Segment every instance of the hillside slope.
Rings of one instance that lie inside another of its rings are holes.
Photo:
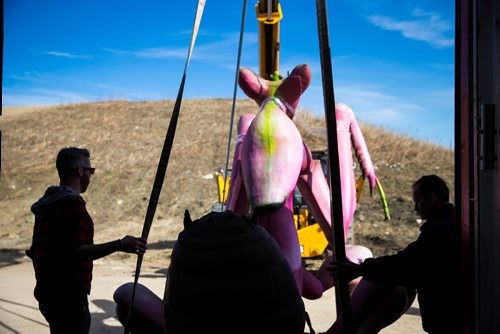
[[[30,207],[42,194],[47,186],[58,182],[54,158],[61,147],[68,146],[87,147],[91,152],[91,159],[96,171],[88,191],[84,196],[95,223],[96,242],[117,238],[126,233],[140,235],[160,154],[174,101],[144,102],[113,101],[109,102],[54,106],[30,112],[9,113],[8,109],[0,119],[2,134],[2,159],[0,185],[0,249],[24,249],[30,244],[33,220]],[[225,164],[232,101],[228,99],[184,100],[166,178],[149,241],[151,250],[170,249],[182,227],[183,209],[189,209],[194,219],[208,212],[217,198],[216,184],[212,176],[213,170]],[[453,181],[453,152],[436,145],[417,141],[373,126],[361,125],[378,176],[384,186],[392,216],[392,221],[385,221],[377,192],[371,199],[366,183],[355,219],[355,242],[368,246],[377,255],[393,253],[415,238],[419,229],[418,218],[413,212],[411,185],[414,180],[423,174],[439,174],[451,185]],[[311,149],[326,149],[326,139],[316,133],[324,131],[324,121],[302,111],[298,126]],[[251,100],[238,100],[236,122],[240,114],[257,111],[256,105]]]

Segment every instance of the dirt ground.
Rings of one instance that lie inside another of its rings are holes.
[[[9,252],[1,251],[0,259],[0,333],[49,334],[48,325],[38,310],[36,301],[32,293],[35,282],[33,269],[30,260],[20,252]],[[133,281],[135,266],[135,258],[120,259],[112,256],[111,258],[95,261],[93,285],[91,294],[89,299],[92,318],[91,333],[116,334],[123,333],[123,327],[116,318],[114,302],[112,296],[117,287],[125,283]],[[318,333],[327,330],[336,318],[334,290],[330,289],[320,299],[312,301],[304,300],[306,308],[310,316],[314,330]],[[163,295],[166,279],[166,264],[144,262],[139,282],[147,287],[159,296]],[[418,304],[416,301],[405,315],[401,317],[398,321],[385,329],[380,333],[387,334],[417,334],[422,333]],[[310,331],[306,326],[305,331]]]

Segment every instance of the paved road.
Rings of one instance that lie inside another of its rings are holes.
[[[18,253],[18,256],[10,256],[8,261],[3,255],[0,259],[0,333],[10,333],[49,334],[48,326],[43,317],[38,311],[37,304],[32,294],[35,281],[33,269],[30,260]],[[100,260],[95,262],[93,286],[90,298],[90,309],[92,317],[91,333],[100,333],[119,334],[123,333],[123,328],[115,317],[115,306],[112,296],[116,288],[122,284],[133,281],[133,272],[136,265],[128,260],[123,262]],[[316,332],[326,331],[335,318],[335,305],[333,288],[320,299],[315,301],[305,300],[306,308],[311,317],[312,323]],[[415,334],[424,333],[421,327],[418,305],[416,302],[405,315],[395,323],[380,333],[386,334]],[[163,295],[166,270],[156,266],[144,266],[139,281],[159,296]]]

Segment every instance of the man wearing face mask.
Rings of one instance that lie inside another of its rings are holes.
[[[94,224],[86,208],[86,204],[80,194],[85,192],[95,171],[90,162],[90,154],[88,150],[69,146],[59,151],[56,161],[56,166],[60,181],[59,186],[50,186],[39,200],[33,204],[31,209],[35,216],[32,246],[26,253],[33,261],[36,279],[34,294],[39,304],[39,309],[49,324],[51,333],[89,333],[91,320],[87,299],[91,289],[93,261],[119,251],[137,254],[143,254],[146,250],[146,239],[130,236],[100,244],[94,244]]]

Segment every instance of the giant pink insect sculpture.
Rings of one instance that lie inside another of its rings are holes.
[[[324,175],[319,161],[315,161],[292,120],[300,97],[310,84],[311,74],[308,65],[298,65],[285,80],[268,82],[247,69],[240,69],[239,84],[243,91],[260,105],[260,111],[255,115],[246,114],[240,118],[227,205],[228,212],[209,214],[193,223],[189,217],[185,217],[185,229],[180,235],[173,252],[163,300],[138,283],[129,324],[133,333],[255,333],[254,326],[261,333],[285,332],[290,334],[303,332],[304,320],[304,307],[300,296],[310,299],[317,299],[334,283],[327,270],[330,260],[326,260],[315,276],[302,266],[298,238],[293,217],[293,193],[297,185],[303,197],[330,242],[331,242],[330,197],[329,185]],[[343,225],[346,236],[356,208],[356,195],[352,156],[353,148],[361,164],[363,173],[369,181],[371,192],[378,181],[364,140],[351,109],[342,103],[336,105],[343,211]],[[127,283],[118,288],[114,295],[119,319],[125,325],[133,292],[133,283]],[[358,264],[373,254],[363,246],[346,245],[346,253],[349,260]],[[247,217],[252,217],[259,225],[252,223]],[[264,265],[271,257],[275,262]]]
[[[240,70],[239,83],[242,90],[260,106],[260,111],[255,115],[244,115],[240,120],[238,126],[238,134],[233,163],[232,175],[226,208],[231,211],[254,214],[259,225],[263,226],[275,239],[289,263],[302,296],[311,299],[319,298],[325,290],[334,284],[326,269],[330,260],[326,260],[315,276],[301,265],[300,248],[293,218],[293,192],[297,185],[305,201],[327,237],[331,244],[330,194],[329,186],[321,168],[320,162],[313,160],[310,151],[292,120],[301,95],[307,88],[312,78],[309,65],[297,65],[289,76],[280,81],[269,81],[261,78],[245,67]],[[352,111],[347,105],[339,103],[336,106],[338,143],[341,180],[344,232],[346,236],[356,208],[356,194],[352,155],[353,148],[361,165],[363,174],[368,179],[371,193],[377,180],[365,141]],[[356,263],[361,263],[365,258],[373,256],[366,247],[347,245],[346,252],[348,259]]]

